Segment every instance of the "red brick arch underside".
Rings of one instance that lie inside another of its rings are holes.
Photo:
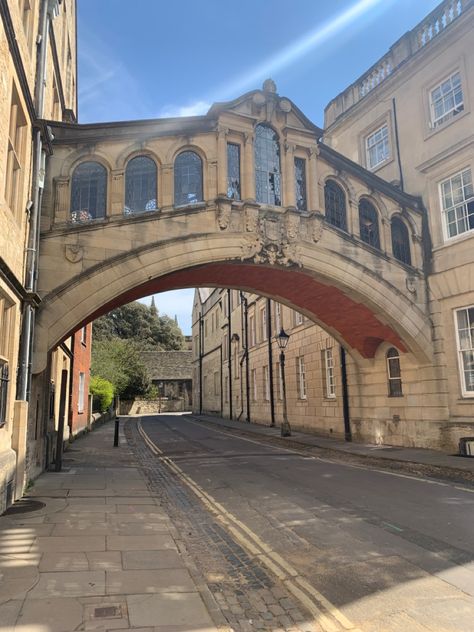
[[[406,347],[399,336],[391,327],[382,323],[368,307],[353,300],[337,288],[322,283],[297,270],[291,270],[270,266],[259,266],[236,263],[216,263],[178,271],[146,282],[128,291],[102,306],[92,314],[79,327],[119,306],[151,294],[182,288],[197,287],[226,287],[246,289],[278,299],[283,299],[305,312],[314,315],[317,320],[338,333],[348,346],[356,350],[365,358],[373,358],[381,342],[389,342],[402,351],[406,351]]]

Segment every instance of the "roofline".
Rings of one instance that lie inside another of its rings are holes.
[[[320,156],[338,168],[347,171],[362,180],[372,188],[381,192],[400,203],[402,206],[406,206],[413,210],[421,215],[424,214],[424,208],[420,197],[409,194],[401,190],[380,177],[372,173],[357,163],[348,158],[322,142],[319,142],[318,146],[320,151]]]

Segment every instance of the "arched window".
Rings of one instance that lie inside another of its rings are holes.
[[[406,225],[399,217],[393,217],[391,224],[391,229],[392,251],[394,257],[398,260],[406,264],[411,265],[411,258],[409,238],[409,233]]]
[[[403,396],[399,352],[393,347],[388,350],[386,356],[388,384],[388,394],[392,397],[399,397]]]
[[[255,157],[256,199],[259,203],[281,206],[281,179],[280,156],[280,149],[277,134],[273,129],[266,125],[261,124],[256,126],[254,147]]]
[[[197,203],[203,201],[202,166],[202,161],[199,155],[192,151],[185,151],[176,156],[174,167],[174,198],[175,206],[187,205]]]
[[[375,248],[380,249],[380,242],[378,218],[377,210],[371,202],[364,198],[359,201],[359,218],[360,236],[363,241]]]
[[[157,209],[157,171],[155,162],[151,158],[144,156],[137,156],[128,162],[125,173],[125,205],[124,210],[125,214],[153,210]]]
[[[107,188],[107,173],[105,168],[100,163],[90,161],[79,164],[74,171],[72,176],[71,193],[71,218],[73,222],[80,222],[95,219],[99,219],[105,216]]]
[[[346,196],[342,188],[333,180],[327,180],[324,191],[325,195],[325,218],[328,223],[336,227],[345,231],[347,230]]]

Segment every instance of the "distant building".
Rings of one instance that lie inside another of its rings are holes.
[[[157,386],[161,398],[166,398],[170,400],[182,400],[182,410],[190,410],[192,405],[192,351],[184,350],[186,351],[152,351],[142,352],[141,357],[147,367],[152,384]]]

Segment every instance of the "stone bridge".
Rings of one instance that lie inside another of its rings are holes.
[[[184,287],[211,286],[239,288],[271,297],[300,311],[326,329],[347,348],[356,362],[373,358],[382,342],[388,342],[426,366],[432,362],[432,341],[425,276],[424,210],[418,201],[320,143],[321,133],[289,99],[278,96],[271,81],[259,89],[229,103],[214,105],[205,116],[105,124],[51,124],[53,153],[49,160],[44,191],[38,291],[42,299],[37,318],[34,373],[45,369],[47,353],[77,328],[118,305],[155,292]]]

